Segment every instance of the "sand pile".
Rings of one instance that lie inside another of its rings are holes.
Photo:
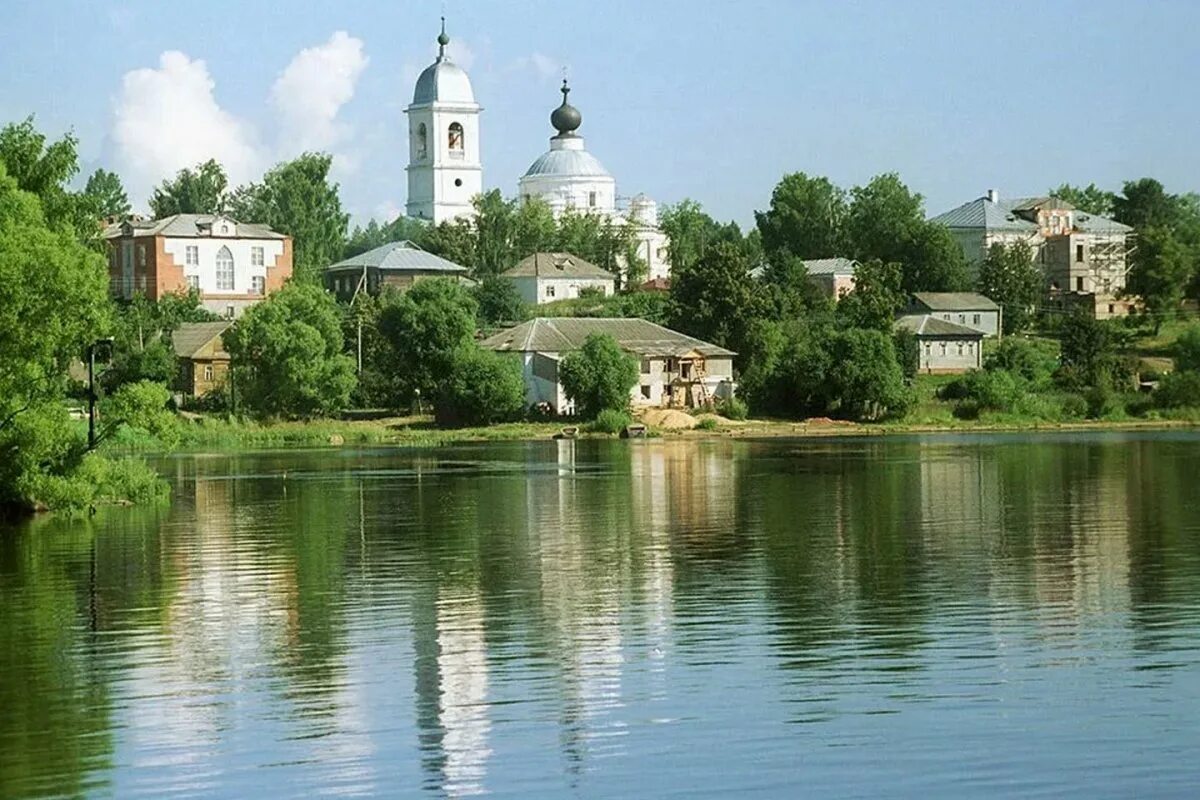
[[[685,412],[673,409],[649,409],[642,415],[642,421],[650,427],[668,430],[692,429],[696,426],[697,420]]]

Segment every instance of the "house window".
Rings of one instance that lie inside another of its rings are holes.
[[[643,359],[642,361],[641,370],[642,374],[651,374],[652,370],[652,365],[650,359]]]
[[[964,353],[964,344],[960,341],[957,345],[957,354],[961,357]]]
[[[194,245],[187,245],[185,248],[185,266],[199,266],[198,246]]]
[[[198,275],[187,275],[186,277],[187,287],[191,290],[197,290],[200,288]]]
[[[552,285],[547,285],[545,289],[545,295],[547,298],[551,298],[555,297],[555,287]]]
[[[264,266],[264,248],[261,246],[253,246],[251,249],[251,266],[260,267]]]
[[[640,389],[642,398],[646,400],[651,400],[651,387],[648,385],[644,385],[640,387]]]
[[[146,247],[144,244],[138,247],[138,263],[140,267],[145,267],[147,262]]]
[[[452,156],[461,158],[464,150],[464,133],[462,125],[457,122],[452,122],[448,129],[448,146]]]
[[[1076,246],[1076,262],[1084,262],[1084,245],[1080,244]]]
[[[232,305],[228,305],[226,308],[225,317],[230,320],[234,319],[235,315],[235,307]]]
[[[958,315],[958,322],[961,324],[965,324],[965,320],[966,320],[965,314],[962,314]]]
[[[1115,314],[1115,304],[1108,304],[1108,312],[1110,315]]]
[[[588,201],[589,207],[595,207],[597,199],[597,193],[594,191],[590,191],[588,197]]]
[[[949,314],[944,314],[943,317],[945,321],[950,321],[951,319],[951,315]]]
[[[218,291],[234,291],[234,261],[231,253],[228,247],[223,246],[218,252],[216,256],[216,287]]]
[[[944,357],[947,353],[947,343],[943,341],[939,343],[940,345],[940,355]]]
[[[932,343],[926,342],[924,346],[925,355],[928,356],[932,355]]]
[[[214,376],[213,367],[211,364],[204,364],[203,376],[205,381],[212,381]]]
[[[1084,291],[1084,277],[1076,277],[1076,291],[1080,292]]]
[[[251,279],[251,294],[257,295],[261,295],[265,294],[265,278],[261,276],[253,276]]]
[[[973,324],[977,326],[981,324],[981,314],[973,314]]]
[[[420,123],[416,131],[415,152],[416,160],[421,161],[425,160],[427,156],[427,140],[428,138],[426,124]]]

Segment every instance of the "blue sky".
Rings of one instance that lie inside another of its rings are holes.
[[[324,146],[337,154],[343,202],[358,220],[404,206],[405,107],[417,73],[433,58],[439,16],[444,6],[458,59],[468,68],[483,107],[484,184],[514,195],[518,176],[546,147],[562,66],[568,67],[589,148],[615,174],[621,196],[644,192],[664,203],[694,197],[716,216],[749,223],[783,173],[800,170],[850,186],[883,171],[897,171],[936,214],[993,188],[1010,195],[1040,192],[1065,180],[1117,188],[1123,179],[1153,174],[1175,191],[1200,190],[1199,2],[739,2],[612,0],[590,3],[474,0],[303,2],[10,2],[0,34],[0,121],[18,120],[33,112],[50,133],[76,130],[87,169],[102,165],[121,171],[134,198],[145,198],[153,182],[181,156],[215,148],[246,178],[304,146]]]

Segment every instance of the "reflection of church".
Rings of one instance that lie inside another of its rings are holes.
[[[418,76],[411,105],[406,110],[409,122],[408,215],[435,223],[473,214],[471,199],[482,191],[479,115],[482,109],[476,101],[468,75],[445,54],[449,38],[443,30],[438,39],[438,58]],[[537,198],[547,203],[556,217],[570,210],[585,214],[595,214],[634,225],[640,258],[646,262],[648,279],[669,277],[668,240],[658,226],[657,203],[640,193],[622,205],[614,179],[597,158],[586,150],[583,137],[577,133],[583,121],[580,111],[568,102],[569,87],[564,79],[561,103],[549,117],[557,133],[550,138],[550,149],[535,160],[519,181],[518,190],[522,203]]]

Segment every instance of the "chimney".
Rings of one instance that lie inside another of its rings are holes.
[[[999,189],[988,189],[986,195],[987,200],[993,203],[998,203],[1000,198],[999,193]]]

